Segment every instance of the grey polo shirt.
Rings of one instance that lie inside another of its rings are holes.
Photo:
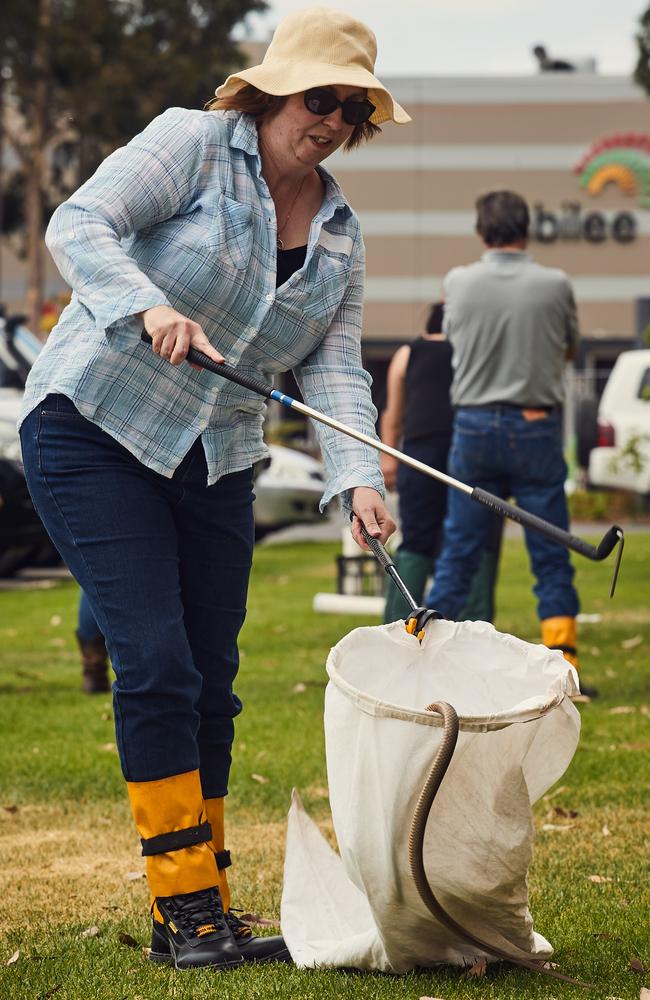
[[[509,402],[531,407],[557,405],[563,401],[563,371],[567,349],[575,347],[578,339],[576,307],[569,279],[563,271],[538,265],[526,252],[489,250],[474,264],[453,268],[444,281],[445,313],[444,330],[453,348],[454,375],[451,392],[452,403],[456,406],[479,406],[497,402]]]

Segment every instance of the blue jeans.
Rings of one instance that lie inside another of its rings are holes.
[[[448,465],[448,474],[473,487],[477,486],[500,496],[511,495],[519,506],[564,529],[568,529],[568,513],[564,489],[567,470],[562,451],[560,416],[554,411],[539,419],[525,420],[521,410],[506,407],[458,408],[454,421],[454,433]],[[455,619],[463,606],[489,534],[491,513],[488,508],[455,489],[450,489],[444,528],[443,546],[437,563],[434,583],[425,602],[448,618]],[[560,616],[575,616],[579,609],[578,595],[573,585],[574,570],[565,549],[536,531],[525,529],[525,539],[535,583],[539,619]]]
[[[99,638],[102,634],[93,611],[87,594],[82,590],[80,593],[80,597],[78,609],[78,625],[77,632],[83,642],[91,642]]]
[[[196,441],[170,480],[150,470],[101,429],[81,416],[67,397],[50,394],[23,422],[21,433],[26,478],[36,508],[58,550],[89,599],[106,642],[116,676],[113,691],[116,737],[123,772],[127,781],[149,781],[199,769],[205,798],[226,795],[235,718],[242,706],[232,687],[238,668],[237,638],[245,616],[246,597],[254,544],[252,470],[234,473],[207,488],[207,468],[200,438]]]

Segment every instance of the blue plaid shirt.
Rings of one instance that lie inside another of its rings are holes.
[[[83,415],[114,437],[148,467],[169,478],[200,434],[206,454],[209,484],[230,473],[246,468],[267,453],[261,436],[266,402],[260,397],[211,373],[164,362],[139,340],[143,322],[134,314],[165,303],[196,321],[228,362],[270,383],[275,374],[293,368],[306,403],[373,436],[376,413],[370,394],[370,376],[362,369],[360,347],[364,275],[364,248],[358,221],[330,173],[319,167],[327,192],[311,225],[304,266],[276,290],[276,225],[274,205],[261,171],[256,125],[250,116],[234,112],[206,112],[173,108],[156,118],[139,136],[107,158],[91,179],[55,212],[46,235],[47,246],[74,294],[31,371],[26,390],[23,417],[51,392],[67,395]],[[367,485],[384,492],[375,451],[322,425],[317,426],[328,478],[321,505],[354,486]]]

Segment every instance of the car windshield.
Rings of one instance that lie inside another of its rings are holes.
[[[650,368],[648,368],[644,371],[639,388],[637,398],[650,403]]]

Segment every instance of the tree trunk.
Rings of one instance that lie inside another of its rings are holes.
[[[25,216],[26,220],[27,252],[27,262],[28,268],[25,301],[29,328],[40,337],[40,325],[43,301],[44,270],[43,251],[42,165],[42,154],[34,151],[26,170]]]
[[[32,114],[32,149],[26,168],[27,179],[25,201],[26,235],[28,267],[26,302],[29,326],[35,334],[40,335],[40,328],[43,298],[44,273],[43,222],[43,192],[45,180],[45,146],[47,137],[49,65],[49,35],[51,24],[51,0],[39,0],[38,15],[38,32],[34,58],[34,84]]]

